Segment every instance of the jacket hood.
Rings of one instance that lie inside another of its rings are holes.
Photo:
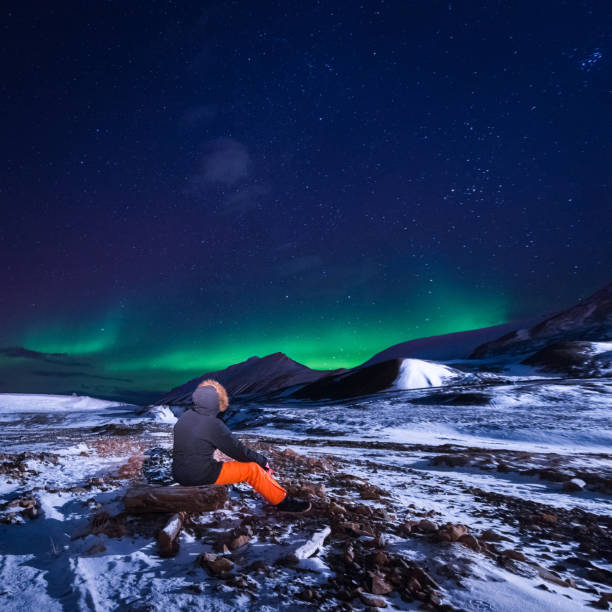
[[[197,388],[192,394],[192,398],[194,405],[193,410],[200,414],[208,416],[216,416],[219,412],[219,397],[215,388],[210,385],[205,385]]]

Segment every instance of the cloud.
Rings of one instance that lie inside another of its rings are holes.
[[[253,168],[254,164],[247,148],[243,143],[231,138],[222,138],[207,142],[204,147],[204,153],[196,172],[189,181],[186,192],[191,196],[217,205],[219,213],[240,214],[256,207],[261,197],[270,193],[271,189],[269,185],[254,175]]]
[[[222,138],[207,143],[206,152],[201,162],[200,170],[193,179],[202,184],[218,184],[224,186],[233,186],[249,177],[251,165],[251,160],[246,146],[232,138]]]
[[[24,348],[24,347],[15,346],[13,347],[0,348],[0,355],[11,358],[21,358],[37,360],[58,365],[91,367],[91,364],[84,362],[80,362],[72,360],[68,353],[49,353],[41,352]]]
[[[38,376],[67,378],[76,377],[83,377],[96,379],[100,379],[118,382],[125,382],[130,383],[134,381],[131,379],[126,379],[122,378],[98,375],[75,371],[71,372],[62,372],[42,370],[35,370],[31,373]]]

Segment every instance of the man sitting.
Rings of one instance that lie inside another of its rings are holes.
[[[226,390],[217,380],[208,379],[201,382],[192,394],[193,408],[186,410],[180,417],[174,427],[173,465],[172,469],[174,478],[179,484],[189,486],[210,484],[223,485],[246,482],[280,511],[299,513],[307,512],[312,507],[310,503],[291,498],[286,491],[271,475],[272,471],[265,456],[248,448],[237,439],[219,417],[227,409],[229,402]],[[235,461],[220,462],[213,459],[213,453],[217,448]]]

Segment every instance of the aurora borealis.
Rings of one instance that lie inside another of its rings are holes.
[[[308,3],[29,3],[6,8],[2,18],[4,171],[1,192],[0,392],[77,392],[104,397],[162,393],[194,376],[277,350],[310,367],[323,369],[356,366],[387,346],[410,339],[483,327],[553,312],[576,302],[610,281],[612,242],[609,237],[612,89],[610,68],[612,8],[608,2],[406,2]]]

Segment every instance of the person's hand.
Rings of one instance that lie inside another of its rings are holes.
[[[266,472],[270,475],[272,475],[274,472],[268,462],[267,461],[265,468],[264,468]]]

